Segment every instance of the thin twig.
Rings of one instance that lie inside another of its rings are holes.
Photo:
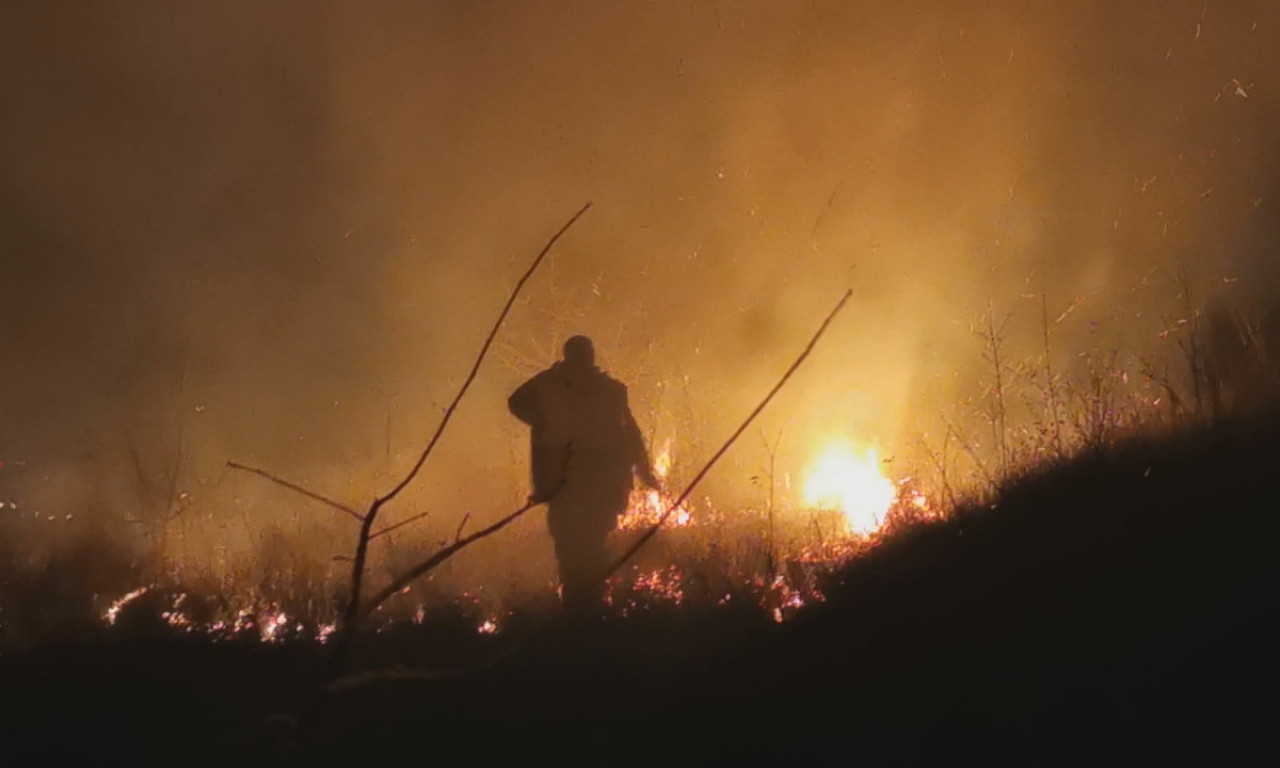
[[[411,523],[428,516],[431,512],[427,510],[404,520],[394,524],[375,532],[370,535],[370,540],[372,540],[392,532]]]
[[[989,347],[984,356],[992,364],[994,373],[994,388],[991,393],[993,439],[999,451],[1000,471],[1003,476],[1007,474],[1008,455],[1006,421],[1006,406],[1003,370],[1004,365],[1001,353],[1003,342],[1003,331],[1010,318],[1007,314],[999,328],[994,327],[993,306],[989,300],[986,314],[987,328],[986,334],[979,334]]]
[[[247,472],[257,475],[314,500],[321,502],[350,516],[359,521],[365,518],[356,510],[342,503],[324,496],[299,485],[274,475],[264,470],[246,465],[233,461],[226,461],[226,467]]]
[[[966,438],[961,430],[952,425],[950,421],[944,418],[943,420],[949,431],[956,439],[958,443],[984,478],[993,494],[998,491],[999,485],[990,471],[981,459],[976,450]]]
[[[1051,436],[1056,456],[1061,460],[1064,456],[1061,440],[1061,425],[1058,410],[1058,394],[1051,361],[1050,334],[1051,327],[1048,322],[1047,309],[1047,296],[1041,293],[1042,336],[1044,355],[1044,370],[1046,381],[1046,391],[1049,403],[1052,426]]]
[[[596,582],[603,582],[619,569],[649,541],[653,538],[672,513],[683,505],[694,489],[757,417],[791,377],[811,352],[837,314],[842,310],[853,293],[849,288],[823,322],[802,352],[791,365],[776,384],[721,447],[713,455],[674,502],[670,504],[656,522],[597,578]]]
[[[949,482],[947,471],[947,449],[951,434],[951,429],[949,425],[944,435],[941,453],[936,453],[923,437],[917,441],[924,450],[930,459],[935,469],[938,473],[943,492],[947,495],[949,505],[952,510],[957,507],[956,499]]]
[[[454,541],[456,544],[459,540],[463,529],[470,517],[470,512],[466,512],[457,527],[455,532]]]
[[[776,456],[783,434],[780,430],[774,442],[770,444],[765,438],[762,431],[761,437],[768,452],[769,459],[768,472],[768,479],[769,483],[767,517],[768,524],[767,553],[767,562],[770,579],[776,577],[775,537],[775,464]]]

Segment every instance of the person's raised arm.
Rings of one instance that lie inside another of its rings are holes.
[[[534,376],[515,390],[508,400],[508,408],[513,415],[524,423],[532,426],[541,420],[541,405],[539,391],[545,372]]]

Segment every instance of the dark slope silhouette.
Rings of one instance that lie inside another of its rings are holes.
[[[755,608],[685,611],[589,625],[569,624],[544,633],[505,662],[469,678],[384,682],[335,696],[324,722],[286,754],[298,764],[417,764],[426,759],[650,758],[685,763],[700,757],[801,760],[822,757],[866,765],[1000,759],[1022,764],[1079,764],[1082,760],[1150,764],[1260,764],[1274,757],[1272,692],[1280,682],[1276,544],[1280,537],[1280,419],[1263,419],[1159,440],[1140,440],[1041,471],[1005,488],[996,508],[967,509],[946,522],[905,531],[854,563],[827,591],[829,601],[775,627]],[[0,658],[0,684],[16,706],[1,724],[0,743],[11,750],[34,744],[48,753],[79,747],[101,760],[184,756],[278,764],[288,735],[255,726],[265,715],[297,706],[301,681],[315,668],[313,646],[277,649],[169,642],[50,648]],[[514,623],[505,638],[478,638],[472,625],[431,635],[431,644],[480,659],[521,634]],[[363,644],[363,663],[384,666],[394,657],[395,637],[382,635]],[[35,736],[50,725],[77,738],[50,742]]]

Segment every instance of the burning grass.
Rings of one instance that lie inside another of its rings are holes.
[[[803,485],[807,506],[725,510],[706,498],[675,506],[658,535],[606,586],[606,613],[621,620],[659,613],[754,609],[767,620],[781,623],[826,600],[831,584],[856,558],[894,539],[899,532],[947,519],[953,506],[939,500],[949,496],[953,504],[985,504],[993,498],[981,482],[970,482],[968,494],[957,494],[952,486],[927,492],[916,476],[893,479],[874,447],[845,438],[816,450]],[[308,558],[305,545],[279,529],[261,537],[259,547],[213,569],[208,562],[168,560],[158,564],[140,556],[117,568],[110,585],[98,586],[77,604],[92,614],[61,623],[40,620],[40,600],[24,593],[27,611],[7,610],[3,640],[34,643],[54,633],[174,636],[206,639],[212,642],[327,643],[339,621],[349,572],[343,558]],[[538,584],[471,583],[447,570],[405,588],[377,609],[371,619],[376,632],[392,632],[434,621],[469,625],[477,635],[500,635],[521,624],[523,617],[556,611],[555,583],[548,577]],[[613,551],[626,550],[677,501],[665,490],[637,490],[612,539]],[[383,580],[446,544],[399,531],[373,550],[370,570]],[[669,442],[656,453],[656,471],[666,480],[672,464]],[[1035,464],[1010,464],[1009,474],[1028,473]],[[45,562],[41,572],[57,571],[62,565]],[[9,586],[7,599],[27,591]],[[10,585],[28,580],[19,574]]]
[[[152,570],[143,558],[120,563],[110,585],[98,585],[79,604],[92,615],[57,622],[42,616],[40,599],[18,585],[40,583],[21,570],[10,578],[6,597],[25,600],[26,611],[7,604],[3,629],[6,642],[30,643],[56,635],[184,636],[205,638],[212,642],[327,642],[338,621],[345,574],[340,562],[311,561],[296,552],[284,559],[278,553],[289,550],[288,540],[278,533],[263,540],[277,555],[255,551],[222,572],[201,569],[198,563],[171,563],[167,569]],[[839,509],[719,510],[706,501],[681,507],[646,549],[606,584],[607,611],[620,619],[675,609],[714,610],[752,606],[777,622],[823,600],[823,583],[845,563],[876,542],[878,537],[852,529],[847,512]],[[447,573],[403,589],[375,613],[374,624],[381,632],[448,614],[473,625],[478,634],[502,634],[516,613],[533,614],[555,611],[555,585],[549,580],[534,588],[484,584],[461,584]],[[615,552],[626,547],[674,501],[663,491],[637,490],[611,542]],[[902,494],[886,512],[887,528],[921,517],[923,495],[889,485]],[[380,571],[393,569],[401,556],[390,541],[373,566]],[[28,563],[47,575],[56,572],[64,562]],[[82,558],[103,558],[107,553],[80,553]],[[9,565],[24,566],[17,557]]]
[[[623,618],[662,607],[755,605],[779,623],[807,605],[822,601],[821,579],[857,553],[888,520],[903,518],[903,511],[917,517],[929,507],[919,490],[899,498],[899,487],[885,476],[873,450],[858,456],[835,447],[817,461],[809,487],[818,491],[814,501],[831,509],[724,512],[707,500],[700,511],[659,489],[636,490],[619,522],[614,548],[631,552],[665,524],[660,541],[606,583],[605,610]],[[291,638],[325,643],[335,630],[345,609],[333,596],[341,593],[342,584],[316,562],[293,555],[278,533],[264,540],[276,551],[258,578],[219,579],[189,568],[162,570],[158,576],[139,575],[142,586],[135,585],[100,609],[100,620],[107,630],[122,625],[207,637],[215,641],[250,638],[273,644]],[[381,629],[412,618],[416,623],[452,596],[428,580],[427,586],[408,584],[383,604],[373,604]],[[450,600],[466,614],[478,613],[477,633],[496,635],[508,596],[476,585]],[[664,480],[671,466],[669,442],[658,454],[654,471]],[[362,538],[358,558],[362,574],[367,540]],[[394,565],[398,555],[392,547],[381,558]],[[292,568],[270,567],[285,557]],[[199,581],[223,588],[199,588]],[[304,490],[305,495],[336,504]]]

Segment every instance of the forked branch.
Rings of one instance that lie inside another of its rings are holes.
[[[356,621],[362,621],[388,599],[465,547],[500,530],[510,524],[530,510],[542,503],[544,499],[530,500],[523,506],[490,526],[462,538],[458,538],[400,576],[370,598],[356,616]]]

